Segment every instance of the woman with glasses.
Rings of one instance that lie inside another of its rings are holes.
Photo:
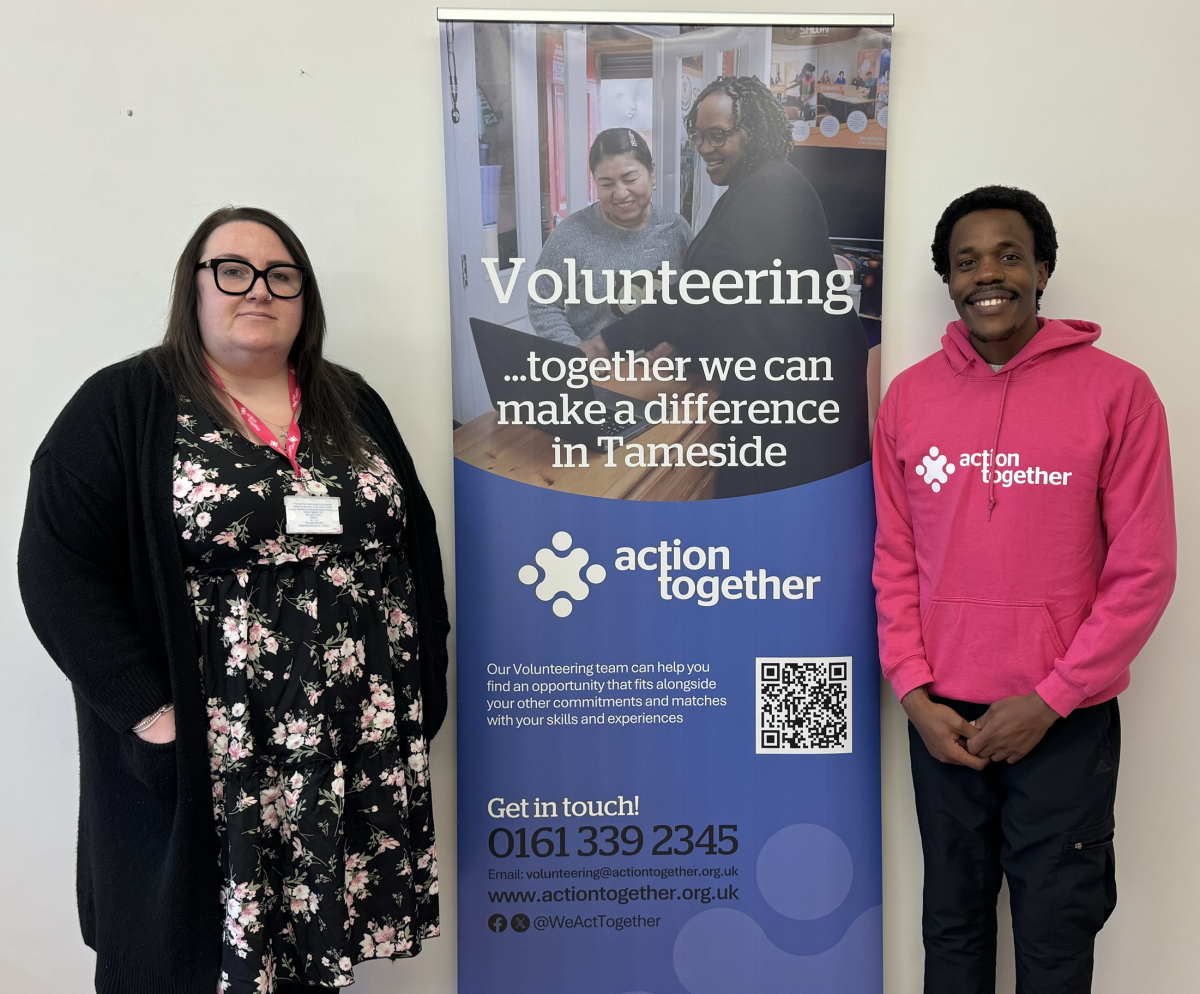
[[[715,385],[725,400],[792,402],[794,412],[802,403],[831,401],[826,418],[816,423],[744,423],[723,426],[725,442],[761,436],[761,446],[782,443],[787,453],[784,466],[740,466],[717,469],[716,494],[723,498],[786,488],[830,476],[868,461],[866,376],[867,343],[856,313],[828,314],[820,304],[770,304],[769,278],[763,277],[760,301],[724,304],[713,296],[705,304],[641,309],[580,346],[590,356],[606,356],[617,350],[649,349],[664,341],[685,357],[752,357],[757,375],[746,381],[733,376]],[[811,184],[787,159],[792,146],[792,127],[777,99],[756,76],[714,79],[701,93],[686,121],[690,138],[704,162],[709,181],[726,189],[690,245],[682,268],[708,273],[710,286],[718,274],[729,270],[741,282],[747,272],[815,270],[822,282],[835,267],[822,204]],[[819,379],[772,381],[765,366],[772,357],[830,359],[830,371]]]
[[[654,186],[654,160],[644,137],[632,129],[616,128],[603,131],[593,140],[588,163],[597,189],[597,201],[564,219],[550,234],[535,268],[555,271],[565,292],[553,303],[542,304],[531,298],[527,309],[533,329],[539,336],[574,345],[589,339],[633,309],[640,297],[622,307],[623,286],[619,273],[621,269],[658,271],[665,260],[675,269],[683,259],[693,234],[684,218],[651,202]],[[546,300],[554,297],[552,278],[543,275],[537,282],[538,295]],[[614,284],[610,293],[604,270],[612,271]],[[630,283],[637,292],[644,291],[644,282],[634,280]],[[573,290],[578,303],[564,303]]]
[[[204,219],[179,258],[166,334],[160,345],[98,373],[68,403],[35,455],[19,556],[21,591],[35,632],[73,684],[80,737],[81,789],[77,891],[84,939],[97,953],[96,990],[113,994],[303,991],[345,986],[361,959],[413,956],[438,929],[438,888],[427,749],[445,714],[448,619],[433,515],[387,407],[360,376],[323,358],[326,318],[305,247],[283,221],[262,209],[225,208]]]

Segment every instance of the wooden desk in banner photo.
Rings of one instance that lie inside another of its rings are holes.
[[[841,123],[845,125],[850,114],[855,110],[861,110],[869,120],[874,119],[876,98],[870,95],[870,90],[866,88],[848,87],[844,95],[837,95],[830,93],[824,93],[820,95],[819,99],[827,108],[830,114]]]
[[[614,467],[607,467],[607,452],[588,450],[588,467],[553,467],[553,434],[527,425],[500,425],[498,411],[489,410],[454,431],[454,456],[470,465],[522,483],[577,495],[632,500],[679,501],[711,499],[714,495],[714,471],[706,467],[626,467],[621,448],[613,450]],[[717,427],[710,423],[686,425],[654,425],[630,441],[644,445],[680,443],[685,452],[691,443],[710,445],[720,440]],[[658,394],[706,389],[714,396],[713,389],[702,381],[681,385],[666,383],[614,383],[608,380],[603,387],[642,401],[657,399]]]

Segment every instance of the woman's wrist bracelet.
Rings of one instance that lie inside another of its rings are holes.
[[[135,733],[139,733],[144,731],[151,727],[155,722],[165,714],[173,710],[174,707],[173,702],[164,705],[148,716],[133,726],[131,730]]]

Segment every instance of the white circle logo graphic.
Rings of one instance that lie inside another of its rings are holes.
[[[929,485],[934,493],[940,492],[942,485],[948,482],[949,476],[955,472],[956,468],[954,464],[948,461],[946,454],[940,454],[937,446],[931,446],[928,455],[923,457],[922,462],[915,467],[915,473]]]
[[[573,538],[567,531],[558,531],[551,537],[552,548],[539,549],[534,558],[536,565],[526,564],[518,571],[518,580],[526,586],[536,584],[535,593],[541,601],[553,601],[551,609],[558,618],[567,618],[573,612],[573,602],[586,599],[590,590],[588,584],[596,585],[604,581],[607,574],[604,566],[598,563],[588,565],[589,555],[583,548],[571,549]],[[561,557],[554,550],[567,554]],[[579,575],[583,571],[586,581]]]

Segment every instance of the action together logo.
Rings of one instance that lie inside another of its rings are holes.
[[[1021,469],[1021,457],[1019,453],[994,452],[990,450],[961,453],[956,466],[952,458],[940,452],[938,446],[931,446],[928,452],[914,468],[914,472],[937,494],[959,467],[968,471],[972,468],[981,468],[981,482],[997,484],[1006,488],[1023,485],[1046,486],[1067,486],[1074,471],[1053,471],[1044,469],[1038,465]]]
[[[536,565],[526,564],[518,571],[518,579],[525,585],[537,584],[535,594],[541,601],[553,601],[552,610],[557,617],[564,618],[572,613],[574,603],[565,594],[578,601],[586,599],[590,589],[587,582],[596,585],[604,581],[608,572],[600,563],[589,564],[589,553],[581,548],[575,548],[564,556],[556,555],[554,549],[563,552],[571,548],[573,541],[571,534],[565,531],[557,531],[551,539],[552,548],[541,548],[534,557]],[[586,565],[586,581],[579,575]]]
[[[794,601],[813,599],[822,577],[818,575],[770,575],[766,569],[746,569],[743,574],[731,573],[729,546],[684,546],[679,538],[639,549],[629,546],[617,547],[613,569],[624,572],[655,572],[660,599],[668,601],[694,601],[699,607],[713,607],[723,600],[767,601],[784,599]],[[571,615],[575,601],[586,600],[592,587],[604,582],[609,572],[598,562],[589,564],[591,554],[581,547],[572,548],[575,539],[568,531],[560,530],[551,537],[550,548],[540,548],[533,557],[534,563],[521,566],[516,576],[523,585],[533,586],[538,600],[551,603],[553,614],[561,619]]]
[[[948,483],[948,475],[956,472],[954,463],[947,464],[947,458],[946,454],[940,454],[936,445],[929,448],[929,453],[915,469],[916,474],[923,478],[925,482],[931,486],[932,491],[936,493],[940,491],[942,484]]]

